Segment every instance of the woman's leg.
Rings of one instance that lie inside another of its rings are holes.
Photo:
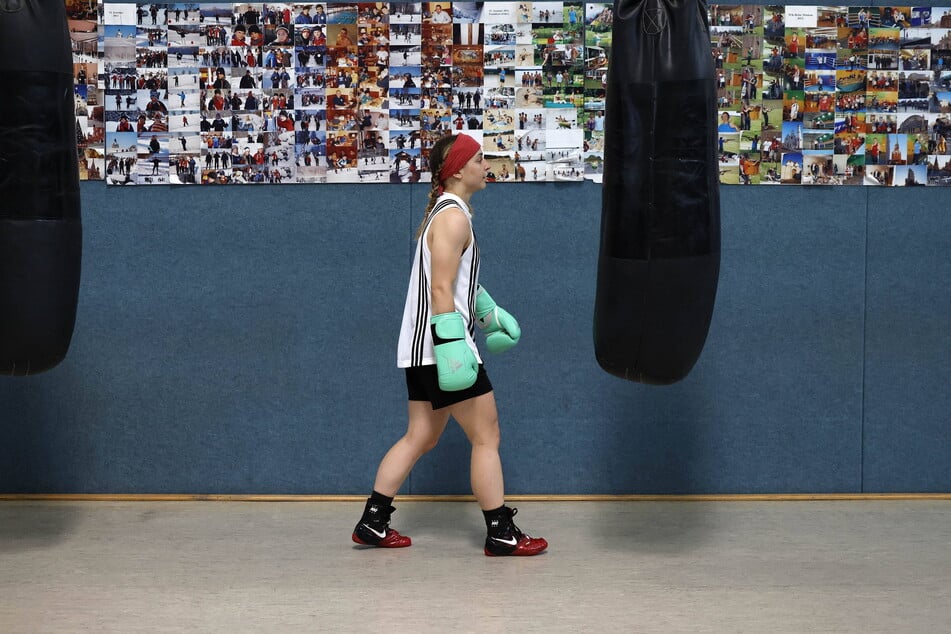
[[[412,401],[408,402],[409,423],[406,434],[392,446],[380,463],[375,480],[374,490],[388,497],[394,497],[419,458],[428,451],[435,447],[448,422],[449,408],[434,410],[428,401]]]
[[[359,544],[387,548],[401,548],[411,546],[410,538],[389,527],[390,518],[393,511],[392,501],[404,481],[419,458],[435,446],[447,423],[449,415],[448,409],[433,410],[430,403],[425,401],[409,401],[408,409],[409,417],[408,429],[405,435],[391,447],[379,465],[372,495],[368,498],[363,514],[352,535],[352,540]]]
[[[529,537],[515,525],[513,520],[516,510],[505,506],[503,476],[499,453],[500,433],[496,405],[493,391],[449,407],[450,412],[464,430],[472,445],[471,472],[472,490],[481,507],[486,522],[487,534],[484,553],[489,556],[527,556],[536,555],[546,550],[548,546],[546,539]]]
[[[493,391],[450,406],[448,410],[461,426],[472,445],[471,464],[471,484],[472,490],[483,511],[496,509],[504,505],[504,486],[501,462],[499,454],[500,434],[497,409]]]

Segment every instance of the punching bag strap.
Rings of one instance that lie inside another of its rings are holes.
[[[657,35],[666,30],[668,25],[668,18],[666,8],[661,0],[649,0],[645,9],[642,24],[643,32],[647,35]]]

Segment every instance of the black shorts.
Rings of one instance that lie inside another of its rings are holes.
[[[405,368],[408,399],[412,401],[425,401],[430,402],[434,410],[442,408],[491,392],[493,388],[482,364],[479,364],[478,374],[475,383],[467,389],[458,391],[443,391],[438,384],[437,365],[429,365]]]

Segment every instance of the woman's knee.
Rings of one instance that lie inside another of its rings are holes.
[[[470,440],[473,446],[483,446],[498,449],[500,442],[500,428],[498,418],[494,418],[490,421],[487,421],[476,426],[470,435]]]
[[[493,393],[489,393],[470,399],[459,404],[451,410],[452,415],[459,423],[473,446],[486,446],[498,448],[500,440],[499,420]]]
[[[432,450],[438,443],[440,436],[435,434],[415,433],[405,435],[405,439],[420,456]]]
[[[436,447],[439,440],[439,436],[426,436],[421,444],[422,452],[424,454],[430,451]]]

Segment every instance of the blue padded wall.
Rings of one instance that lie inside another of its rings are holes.
[[[708,342],[698,365],[682,383],[666,387],[646,387],[608,376],[595,363],[591,333],[600,210],[599,186],[587,184],[494,185],[474,199],[485,285],[520,319],[525,334],[516,350],[487,360],[499,404],[507,491],[511,493],[644,493],[949,492],[951,484],[951,200],[944,189],[722,187],[723,254],[718,298]],[[366,494],[381,456],[405,428],[405,386],[394,360],[414,230],[426,201],[428,186],[316,186],[108,189],[100,183],[84,183],[82,188],[85,232],[83,276],[74,342],[65,362],[45,375],[0,380],[0,493],[58,492]],[[469,493],[467,441],[452,423],[439,446],[416,466],[402,493],[451,494]]]
[[[951,199],[944,191],[936,198],[909,196],[903,191],[883,191],[871,199],[869,211],[869,235],[867,329],[867,360],[865,381],[864,480],[870,490],[945,492],[951,490]]]
[[[478,220],[484,255],[483,282],[520,317],[525,334],[515,356],[488,359],[495,380],[503,431],[503,456],[510,491],[552,493],[838,491],[860,489],[861,393],[865,196],[854,197],[852,204],[836,202],[833,190],[724,188],[723,271],[714,320],[704,356],[686,381],[668,388],[646,387],[616,379],[599,370],[593,356],[591,325],[599,218],[597,186],[580,186],[552,186],[541,195],[512,196],[504,211],[489,210]],[[436,452],[448,458],[427,460],[418,466],[412,482],[436,493],[465,490],[469,476],[448,456],[462,456],[467,444],[461,434]]]
[[[946,189],[888,190],[855,188],[723,187],[723,267],[716,310],[705,352],[687,380],[669,387],[641,386],[601,372],[594,360],[591,327],[600,212],[597,184],[492,185],[474,199],[485,285],[521,320],[524,340],[511,353],[486,358],[499,401],[507,488],[510,493],[693,493],[951,491],[947,429],[951,335],[948,331],[951,229]],[[363,494],[370,488],[379,458],[405,427],[405,387],[395,364],[395,347],[415,228],[426,202],[427,186],[314,186],[122,189],[83,184],[85,239],[83,280],[73,346],[65,362],[45,375],[0,379],[0,492],[257,493]],[[402,493],[467,494],[468,443],[452,424],[440,445],[418,464]]]

